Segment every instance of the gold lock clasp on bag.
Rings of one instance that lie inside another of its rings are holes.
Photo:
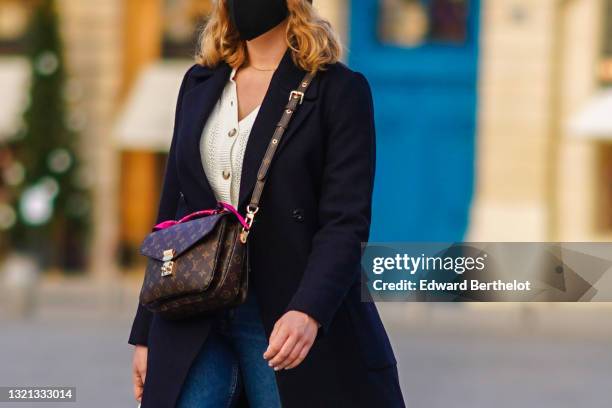
[[[162,261],[164,261],[161,268],[161,275],[162,277],[169,276],[173,274],[174,264],[173,259],[175,255],[175,250],[173,249],[166,249],[168,250],[164,250],[163,255]]]

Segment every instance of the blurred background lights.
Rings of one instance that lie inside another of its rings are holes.
[[[57,148],[50,152],[48,158],[48,165],[52,172],[60,174],[66,172],[70,167],[73,161],[72,157],[70,153],[67,149],[63,148]]]
[[[47,176],[42,178],[39,184],[41,186],[45,189],[49,197],[53,199],[57,196],[60,190],[59,184],[58,183],[54,178],[50,177]]]
[[[4,181],[7,185],[14,186],[20,185],[24,181],[26,171],[22,163],[18,162],[14,162],[7,167],[3,172],[2,176]]]
[[[56,54],[50,51],[45,51],[39,55],[35,62],[35,68],[38,73],[44,76],[48,76],[54,74],[57,70],[59,66],[59,62],[58,58]]]
[[[16,214],[14,209],[9,205],[4,203],[0,203],[0,230],[7,230],[13,227],[16,222]]]
[[[49,177],[46,177],[38,183],[26,189],[21,196],[19,204],[19,211],[26,224],[37,226],[43,225],[50,221],[53,214],[53,201],[59,190],[59,186],[55,180]]]

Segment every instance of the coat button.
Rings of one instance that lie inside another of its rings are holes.
[[[225,169],[222,173],[222,177],[226,180],[228,180],[230,177],[230,172],[226,170]]]
[[[295,208],[292,212],[292,216],[296,222],[303,222],[304,220],[304,210],[300,208],[296,209]]]
[[[228,132],[228,135],[230,138],[235,136],[237,132],[237,129],[234,128]]]

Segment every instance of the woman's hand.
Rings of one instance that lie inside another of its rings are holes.
[[[307,314],[297,311],[289,311],[282,316],[276,323],[271,334],[268,348],[263,356],[276,371],[282,369],[290,369],[296,367],[304,360],[313,344],[318,330],[319,324]]]
[[[132,369],[133,387],[135,399],[139,402],[141,402],[144,386],[146,374],[147,366],[147,360],[148,348],[145,346],[137,345],[135,348],[133,358]]]

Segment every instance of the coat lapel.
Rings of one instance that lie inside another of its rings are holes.
[[[250,195],[255,184],[259,167],[276,126],[288,101],[290,91],[296,89],[306,73],[295,66],[292,60],[290,49],[285,54],[272,78],[271,82],[251,131],[248,141],[243,162],[239,199],[239,208],[244,209],[250,199]],[[316,78],[307,91],[303,104],[296,111],[288,128],[285,132],[275,155],[277,157],[283,147],[300,126],[313,108],[318,84]]]
[[[200,141],[204,126],[222,92],[231,72],[231,68],[226,64],[222,64],[216,69],[203,74],[200,79],[196,76],[195,80],[205,80],[191,89],[184,95],[183,108],[184,112],[183,117],[187,119],[183,121],[182,130],[184,138],[181,138],[181,156],[185,158],[184,163],[189,167],[189,174],[193,176],[198,187],[204,191],[202,202],[195,203],[197,208],[203,208],[216,202],[214,193],[207,179],[202,163],[200,151]]]

